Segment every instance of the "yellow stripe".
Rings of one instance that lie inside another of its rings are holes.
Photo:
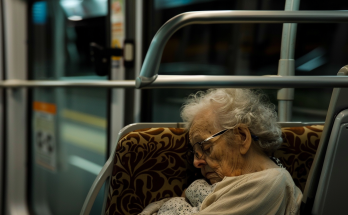
[[[90,150],[101,154],[105,154],[106,152],[106,136],[105,132],[99,131],[90,128],[82,127],[81,127],[75,124],[67,122],[61,124],[62,134],[63,140],[70,142],[70,143]]]
[[[107,123],[106,119],[99,117],[83,113],[66,109],[65,108],[62,112],[62,116],[67,119],[83,123],[98,127],[105,129],[106,129],[107,125]]]

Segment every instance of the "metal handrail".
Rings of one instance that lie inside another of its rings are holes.
[[[158,75],[156,81],[152,82],[152,84],[143,87],[144,89],[149,88],[190,88],[194,89],[223,88],[233,87],[238,88],[285,88],[283,87],[292,88],[332,88],[337,87],[348,88],[348,77],[344,76],[271,76],[225,76],[183,75]]]
[[[348,22],[348,12],[342,11],[203,11],[199,12],[190,12],[179,14],[168,21],[158,30],[151,43],[145,58],[140,75],[136,80],[136,88],[142,88],[152,83],[156,80],[163,50],[168,40],[176,31],[185,26],[195,24],[206,24],[229,23],[333,23]],[[179,85],[174,83],[173,83],[170,85]]]
[[[33,81],[29,80],[3,80],[5,81],[0,81],[0,88],[17,88],[22,87],[26,88],[49,87],[90,87],[113,88],[135,88],[135,80],[100,80],[84,80],[80,81],[78,80],[74,81],[48,80],[37,80]]]
[[[156,80],[156,81],[149,85],[143,87],[144,89],[159,88],[186,88],[197,89],[220,88],[228,87],[245,88],[273,88],[275,89],[287,87],[296,88],[333,88],[335,87],[348,88],[348,76],[276,76],[278,75],[270,76],[220,76],[188,75],[159,75]],[[86,87],[109,88],[135,88],[135,80],[126,80],[122,81],[116,80],[65,81],[41,80],[36,81],[26,80],[6,80],[4,81],[0,81],[0,88],[43,88],[66,87]]]

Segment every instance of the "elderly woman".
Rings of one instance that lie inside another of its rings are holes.
[[[276,113],[273,105],[267,102],[264,95],[245,89],[212,89],[205,92],[200,92],[191,96],[183,107],[181,115],[188,127],[190,140],[194,154],[193,164],[196,168],[200,168],[202,174],[212,185],[206,184],[202,181],[196,181],[185,191],[186,199],[178,197],[157,202],[158,214],[236,214],[299,214],[299,209],[302,197],[302,193],[295,185],[290,175],[286,169],[279,167],[268,155],[278,148],[282,142],[280,127],[276,124]],[[194,200],[199,201],[195,205],[191,204]]]

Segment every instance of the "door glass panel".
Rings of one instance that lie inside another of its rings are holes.
[[[30,174],[30,189],[29,200],[33,213],[40,215],[79,214],[87,194],[92,184],[105,162],[107,154],[107,112],[108,90],[99,88],[39,88],[31,91],[32,116]],[[106,42],[106,23],[107,1],[103,0],[72,0],[50,1],[31,1],[31,10],[29,54],[30,78],[34,80],[104,80],[108,78],[95,75],[93,66],[89,59],[89,44],[93,41],[105,47]],[[100,214],[102,206],[104,189],[98,195],[90,214]]]

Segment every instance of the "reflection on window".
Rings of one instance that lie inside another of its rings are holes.
[[[95,17],[106,16],[107,14],[107,0],[60,0],[60,4],[65,12],[68,19],[71,20],[76,21],[78,16],[79,18],[78,20]]]
[[[212,1],[214,0],[155,0],[155,9],[163,9],[167,8],[180,7],[192,4],[205,2]]]
[[[33,23],[39,25],[41,25],[46,24],[47,20],[47,3],[43,1],[39,1],[34,3],[32,9],[33,19]]]

